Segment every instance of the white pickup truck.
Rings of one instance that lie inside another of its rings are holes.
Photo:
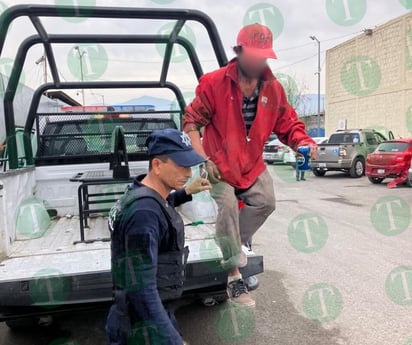
[[[203,72],[193,46],[178,34],[186,21],[198,21],[206,27],[219,64],[224,65],[227,60],[215,26],[211,19],[199,11],[158,9],[89,7],[80,8],[31,5],[20,5],[8,9],[0,16],[0,59],[9,26],[14,19],[24,16],[30,17],[37,34],[29,37],[20,45],[5,93],[0,130],[0,143],[7,146],[0,154],[0,319],[12,327],[19,325],[19,321],[28,319],[43,322],[54,314],[112,304],[112,280],[110,260],[110,238],[107,222],[107,211],[134,176],[147,170],[147,157],[142,144],[152,129],[175,127],[174,114],[170,114],[170,120],[153,112],[145,114],[127,113],[81,113],[39,112],[39,102],[45,91],[70,89],[167,88],[173,91],[179,101],[181,117],[184,101],[180,88],[167,80],[167,72],[170,66],[170,54],[174,44],[179,44],[188,51],[195,75],[199,78]],[[160,81],[128,81],[60,82],[53,47],[54,43],[79,43],[91,41],[110,44],[164,43],[167,47]],[[200,300],[209,305],[226,300],[227,275],[220,267],[221,253],[215,242],[215,230],[212,222],[201,219],[184,217],[186,228],[186,242],[190,250],[186,272],[185,296]],[[138,20],[162,19],[171,21],[175,24],[170,35],[148,35],[72,34],[48,35],[42,24],[43,17],[72,16],[74,12],[81,17],[106,18],[122,18]],[[27,51],[32,44],[44,44],[53,80],[47,84],[39,85],[28,105],[29,110],[22,123],[17,123],[13,109],[16,87]],[[112,140],[114,128],[122,128],[124,132],[123,158],[122,173],[127,169],[130,175],[116,180],[116,184],[98,182],[100,176],[113,177],[113,159],[118,154]],[[263,272],[263,258],[245,249],[249,259],[243,273],[245,278]],[[81,179],[87,175],[89,180]]]

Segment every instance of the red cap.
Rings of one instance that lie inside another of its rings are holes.
[[[273,49],[273,36],[271,30],[266,26],[256,23],[254,24],[248,25],[241,29],[238,35],[237,40],[237,45],[242,47],[243,52],[251,56],[259,58],[267,58],[278,59]]]

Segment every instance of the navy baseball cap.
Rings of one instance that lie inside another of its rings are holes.
[[[207,160],[199,154],[193,149],[190,137],[184,132],[174,129],[164,129],[162,130],[154,130],[149,136],[146,141],[146,145],[148,149],[148,153],[149,157],[158,156],[166,156],[173,160],[178,165],[184,167],[191,167],[202,163]]]

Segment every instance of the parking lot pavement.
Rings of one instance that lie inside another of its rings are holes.
[[[208,308],[194,303],[179,310],[177,315],[184,336],[191,345],[240,344],[319,345],[351,344],[356,345],[403,345],[412,344],[412,219],[412,189],[406,187],[390,190],[384,185],[371,185],[367,178],[353,179],[342,173],[332,173],[320,178],[307,173],[307,181],[296,182],[293,169],[283,165],[270,165],[269,169],[273,177],[277,199],[277,208],[254,238],[254,252],[264,255],[265,273],[260,276],[261,287],[252,294],[257,300],[257,309],[240,308],[228,303]],[[0,324],[0,345],[89,345],[106,344],[103,329],[106,310],[63,317],[56,326],[50,329],[32,330],[19,333],[11,333],[4,324]]]

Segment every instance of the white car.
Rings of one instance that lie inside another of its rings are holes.
[[[284,155],[287,148],[279,139],[275,139],[266,144],[264,148],[263,157],[264,161],[269,164],[273,164],[275,162],[283,162],[284,158]]]

